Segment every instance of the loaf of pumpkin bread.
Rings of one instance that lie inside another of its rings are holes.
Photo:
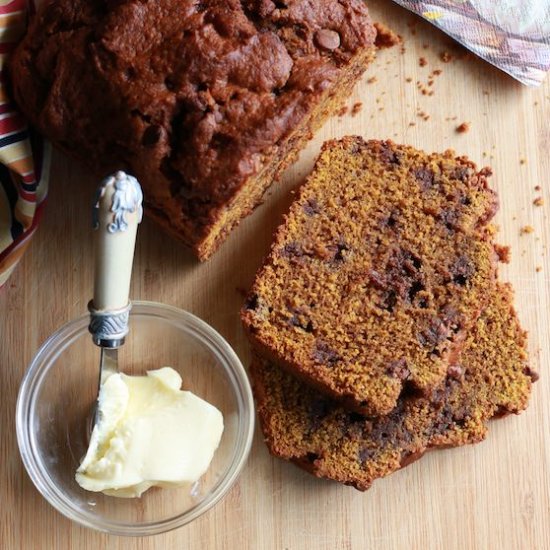
[[[14,97],[29,120],[57,146],[86,163],[98,175],[122,168],[136,175],[143,186],[147,213],[193,250],[200,259],[208,258],[232,230],[260,201],[265,190],[297,156],[303,146],[328,115],[336,113],[374,55],[376,33],[363,0],[154,0],[60,0],[45,2],[11,60],[11,78]]]

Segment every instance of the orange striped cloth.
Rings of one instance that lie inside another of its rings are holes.
[[[50,152],[49,145],[33,133],[6,93],[6,59],[24,32],[28,17],[33,7],[24,0],[0,0],[0,287],[4,285],[13,271],[27,246],[36,228],[42,212],[47,194]]]

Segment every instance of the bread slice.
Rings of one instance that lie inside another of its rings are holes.
[[[146,210],[162,227],[188,245],[200,259],[207,259],[245,215],[258,204],[265,190],[297,156],[300,150],[325,119],[338,110],[373,57],[376,33],[363,0],[286,0],[282,2],[251,0],[156,0],[150,3],[139,0],[59,0],[45,3],[12,58],[11,76],[15,98],[28,119],[56,145],[84,162],[99,175],[121,167],[135,174],[144,188]]]
[[[253,361],[251,371],[258,412],[267,445],[272,454],[293,462],[317,476],[336,480],[363,490],[368,489],[375,479],[386,476],[417,459],[428,449],[478,442],[485,437],[489,418],[520,412],[527,407],[532,382],[537,377],[527,367],[526,335],[520,326],[512,305],[512,294],[509,287],[500,284],[488,292],[490,299],[489,305],[470,332],[465,342],[460,363],[452,367],[444,384],[429,397],[405,397],[400,399],[395,409],[387,416],[371,419],[345,409],[335,402],[321,396],[318,392],[268,361],[257,357]]]
[[[391,412],[405,388],[428,393],[444,380],[450,360],[454,358],[468,329],[474,324],[487,299],[487,291],[495,277],[496,257],[487,225],[498,207],[495,195],[487,186],[490,169],[477,170],[475,164],[450,152],[429,154],[387,141],[365,141],[357,136],[326,143],[313,171],[276,234],[269,257],[257,275],[242,313],[242,320],[252,342],[260,354],[296,374],[330,396],[363,413],[375,416]]]

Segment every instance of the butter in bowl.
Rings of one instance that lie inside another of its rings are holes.
[[[206,323],[189,313],[165,304],[137,301],[129,304],[128,293],[134,242],[129,256],[120,247],[125,238],[113,230],[109,236],[99,237],[94,295],[89,307],[90,313],[70,322],[54,333],[40,348],[23,379],[18,398],[16,423],[18,442],[22,458],[30,477],[43,496],[61,513],[80,524],[113,534],[139,536],[161,533],[181,526],[193,520],[217,503],[236,481],[250,450],[254,425],[254,406],[248,378],[238,357],[222,336]],[[117,217],[114,198],[100,224],[105,225]]]

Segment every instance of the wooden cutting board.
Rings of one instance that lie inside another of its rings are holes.
[[[359,112],[329,121],[281,182],[270,191],[263,205],[237,229],[211,261],[200,265],[177,243],[167,238],[146,220],[139,231],[132,297],[169,303],[187,309],[208,321],[228,339],[246,365],[250,353],[237,317],[242,300],[240,289],[247,289],[270,244],[271,235],[292,198],[290,193],[309,171],[323,139],[348,134],[360,134],[368,138],[389,138],[429,150],[453,149],[495,169],[493,183],[501,197],[499,241],[512,246],[512,263],[501,270],[502,277],[514,283],[519,314],[530,335],[532,365],[542,372],[527,413],[493,423],[487,440],[479,445],[430,453],[414,465],[378,482],[366,493],[314,478],[291,465],[269,457],[258,431],[246,469],[224,501],[191,525],[164,535],[140,540],[109,537],[74,525],[51,508],[35,489],[24,471],[16,446],[14,410],[19,382],[36,349],[55,328],[86,311],[92,285],[89,207],[94,181],[75,164],[59,154],[54,158],[49,204],[43,221],[23,261],[0,296],[0,429],[0,547],[4,549],[236,549],[478,549],[550,549],[550,419],[549,334],[550,142],[550,79],[539,89],[527,89],[485,63],[452,46],[446,36],[386,0],[371,1],[373,15],[404,35],[404,47],[381,52],[348,104],[363,103]],[[463,122],[471,123],[469,132],[459,133],[454,129]],[[453,61],[441,62],[441,52],[453,53]],[[541,195],[547,204],[537,207],[532,202]],[[533,233],[521,235],[522,226],[533,226]],[[428,87],[433,70],[443,70]],[[423,95],[423,86],[435,93]]]

